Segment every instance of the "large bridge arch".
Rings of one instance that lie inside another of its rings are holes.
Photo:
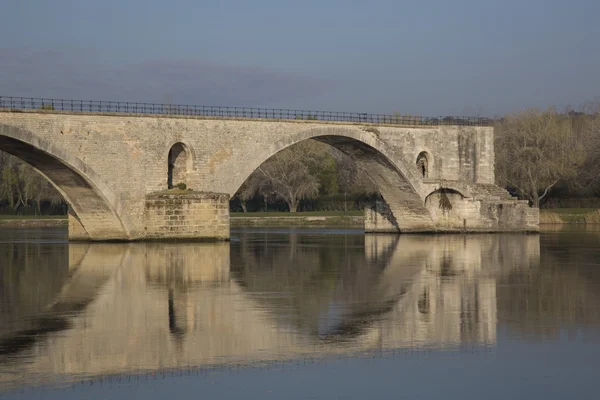
[[[93,240],[125,240],[129,239],[130,224],[124,214],[118,198],[96,172],[81,160],[49,142],[24,129],[12,125],[0,124],[0,150],[10,154],[28,163],[46,178],[61,194],[68,203],[75,216],[85,231],[81,238]]]
[[[226,190],[232,197],[245,181],[261,164],[280,151],[290,146],[305,140],[312,139],[328,144],[344,153],[354,160],[357,164],[378,187],[383,197],[389,205],[393,215],[392,223],[399,231],[434,230],[433,220],[424,205],[424,199],[427,194],[427,188],[423,186],[420,179],[416,176],[417,169],[410,167],[397,150],[393,150],[390,146],[377,137],[377,132],[363,130],[357,127],[316,127],[287,136],[277,141],[267,148],[257,148],[250,161],[240,166],[240,170]]]

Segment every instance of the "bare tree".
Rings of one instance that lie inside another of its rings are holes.
[[[63,201],[62,197],[54,187],[30,165],[23,162],[17,158],[6,153],[0,152],[0,201],[4,201],[17,212],[23,207],[34,205],[37,212],[41,212],[41,202],[46,201],[52,204],[57,204]]]
[[[579,175],[578,183],[580,187],[600,186],[600,102],[596,103],[589,103],[585,110],[586,112],[583,118],[583,125],[580,136],[580,141],[586,149],[587,156]]]
[[[254,171],[250,176],[244,183],[237,192],[235,196],[240,200],[241,206],[244,212],[247,212],[247,202],[254,198],[257,194],[261,193],[263,189],[269,185],[268,181],[263,174],[260,173],[260,171]]]
[[[376,193],[378,190],[376,186],[363,170],[359,168],[355,161],[344,153],[332,147],[331,147],[330,151],[336,162],[336,166],[338,186],[339,190],[344,194],[344,211],[347,211],[347,194],[364,193],[369,194]]]
[[[342,152],[334,148],[331,148],[331,152],[336,162],[337,178],[339,190],[343,192],[344,196],[344,213],[347,213],[347,194],[352,190],[352,186],[356,181],[358,174],[358,169],[355,162]]]
[[[284,200],[288,205],[290,212],[296,212],[300,200],[308,198],[313,198],[317,196],[319,192],[319,181],[317,177],[310,172],[313,168],[315,147],[320,147],[312,141],[308,140],[283,150],[276,154],[260,166],[257,171],[261,173],[268,181],[269,185],[262,188],[263,195],[269,192]]]
[[[585,158],[585,152],[583,146],[574,138],[572,126],[572,121],[570,115],[559,115],[552,107],[545,111],[530,109],[520,113],[507,116],[496,125],[496,169],[498,182],[503,185],[508,184],[529,200],[534,207],[539,207],[540,201],[546,197],[557,183],[574,177]]]
[[[336,162],[336,166],[338,181],[338,186],[341,191],[349,194],[356,193],[368,193],[366,194],[376,193],[378,189],[371,179],[368,176],[366,172],[359,168],[356,162],[346,154],[332,147],[331,146],[330,151]]]

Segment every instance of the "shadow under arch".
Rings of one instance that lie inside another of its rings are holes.
[[[69,154],[64,150],[24,129],[10,125],[0,124],[0,150],[12,155],[31,165],[55,187],[69,204],[77,219],[81,224],[90,240],[125,240],[129,238],[129,223],[123,216],[119,200],[93,169],[76,157]]]
[[[407,231],[425,229],[434,230],[433,220],[424,205],[424,200],[427,190],[416,176],[415,168],[410,168],[398,153],[380,139],[372,132],[368,132],[355,127],[320,127],[305,130],[275,142],[268,148],[258,152],[252,161],[242,166],[241,171],[228,189],[228,193],[233,196],[245,181],[261,164],[280,151],[288,147],[308,139],[313,139],[327,144],[341,151],[355,161],[357,165],[373,182],[379,189],[381,194],[388,204],[394,217],[392,222],[399,231]]]
[[[466,197],[471,197],[466,193],[462,193],[465,191],[456,187],[444,186],[433,191],[427,195],[425,199],[425,204],[429,200],[431,196],[438,194],[446,194],[446,195],[450,194],[460,196],[461,199],[464,199]]]

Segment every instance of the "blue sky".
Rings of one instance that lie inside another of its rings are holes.
[[[265,0],[246,1],[136,0],[71,1],[3,0],[0,15],[0,93],[6,95],[160,102],[169,97],[173,102],[213,105],[252,106],[431,115],[497,115],[529,107],[577,105],[600,97],[600,0],[545,1],[537,0],[474,1],[470,0],[371,1],[331,0],[292,2]]]

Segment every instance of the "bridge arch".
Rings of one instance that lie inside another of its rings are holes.
[[[74,216],[85,231],[81,238],[86,237],[92,240],[129,240],[130,224],[124,214],[118,198],[94,170],[78,158],[49,142],[35,135],[31,132],[12,125],[0,124],[0,150],[10,154],[28,163],[50,182],[61,194],[69,204]]]
[[[274,143],[270,147],[257,149],[250,161],[241,166],[241,170],[228,188],[228,193],[233,196],[249,176],[265,161],[280,151],[292,145],[308,139],[313,139],[330,145],[346,154],[357,163],[358,168],[362,169],[377,186],[393,214],[392,223],[400,231],[408,232],[412,230],[434,229],[433,221],[424,205],[424,200],[427,189],[417,177],[417,169],[407,163],[398,152],[393,150],[384,142],[378,138],[377,133],[363,130],[357,127],[342,127],[327,126],[308,129],[286,137]]]

